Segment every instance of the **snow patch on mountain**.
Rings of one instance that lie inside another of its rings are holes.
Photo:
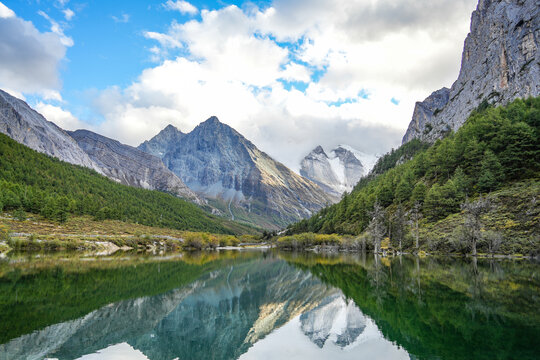
[[[377,160],[377,156],[373,154],[367,154],[357,150],[348,145],[342,144],[327,152],[319,145],[302,160],[301,165],[300,174],[305,177],[315,182],[330,194],[340,196],[343,192],[352,190],[361,177],[366,176],[374,166]]]
[[[362,164],[365,170],[365,174],[363,175],[367,175],[375,165],[377,161],[380,156],[379,154],[368,154],[360,151],[348,145],[344,144],[340,144],[337,148],[342,148],[351,152]]]

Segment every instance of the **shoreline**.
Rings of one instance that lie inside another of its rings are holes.
[[[379,257],[388,258],[396,257],[404,255],[408,256],[429,257],[433,256],[438,257],[444,256],[448,257],[465,258],[490,259],[519,259],[540,260],[540,256],[536,256],[519,254],[508,254],[496,253],[492,254],[478,253],[475,257],[470,254],[452,253],[448,253],[426,252],[421,250],[418,252],[406,252],[398,253],[400,252],[379,253]],[[325,247],[316,246],[307,248],[297,249],[275,246],[278,250],[292,253],[296,252],[305,253],[312,253],[325,255],[336,254],[376,254],[372,251],[353,250],[330,246],[323,246]]]
[[[141,245],[134,247],[124,245],[120,246],[111,241],[91,240],[80,240],[70,246],[47,246],[47,240],[31,242],[28,238],[22,247],[14,248],[10,247],[5,241],[0,241],[0,257],[7,257],[10,252],[29,253],[44,251],[53,253],[58,252],[90,252],[94,255],[99,256],[105,256],[114,254],[119,252],[164,253],[195,252],[200,251],[205,252],[238,251],[255,250],[253,251],[269,250],[273,249],[289,253],[311,253],[321,255],[335,255],[346,254],[350,255],[361,254],[376,254],[371,251],[344,249],[338,247],[326,246],[322,247],[318,246],[300,249],[287,248],[283,248],[271,243],[251,244],[240,244],[236,246],[224,246],[210,247],[202,249],[196,249],[187,247],[183,248],[180,241],[176,246],[167,246],[167,242],[152,241],[143,246]],[[487,254],[481,253],[474,256],[469,254],[449,253],[433,253],[422,251],[418,252],[387,252],[377,254],[383,258],[392,258],[402,256],[435,257],[469,258],[484,259],[517,259],[540,260],[540,256],[534,256],[519,254]],[[41,243],[45,243],[45,246],[34,246]],[[107,238],[114,238],[114,235],[108,235]],[[153,240],[151,234],[149,238]]]

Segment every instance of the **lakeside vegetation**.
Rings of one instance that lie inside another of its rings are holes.
[[[87,168],[66,163],[35,151],[11,139],[4,134],[0,134],[0,210],[10,211],[19,214],[26,212],[38,214],[47,219],[61,223],[66,222],[70,216],[88,215],[97,220],[117,220],[157,227],[228,234],[256,233],[257,229],[208,214],[196,205],[166,193],[142,189],[119,184]]]
[[[394,249],[414,251],[451,252],[474,252],[477,245],[480,251],[536,255],[540,253],[540,185],[540,97],[524,100],[516,100],[507,106],[494,108],[485,103],[480,106],[460,129],[428,147],[417,141],[410,142],[381,158],[370,175],[362,179],[350,194],[345,194],[339,203],[325,208],[310,218],[289,226],[287,235],[295,237],[302,233],[337,234],[351,237],[380,253],[382,242],[387,238]],[[480,202],[487,202],[476,216],[472,210]],[[285,238],[277,242],[286,243],[295,240]]]
[[[53,222],[39,216],[25,213],[23,218],[15,218],[6,213],[0,215],[0,253],[16,250],[38,251],[45,250],[74,250],[113,251],[119,248],[126,250],[151,250],[156,249],[169,251],[214,249],[218,247],[237,246],[241,244],[261,242],[261,236],[247,234],[239,235],[217,234],[205,232],[196,232],[165,228],[151,227],[143,225],[127,223],[116,220],[104,220],[98,221],[89,216],[71,217],[64,223]]]

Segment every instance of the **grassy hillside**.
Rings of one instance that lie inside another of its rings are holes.
[[[498,222],[513,221],[508,227],[501,229],[518,228],[523,238],[533,238],[538,248],[538,225],[538,180],[540,176],[540,97],[524,100],[517,100],[507,106],[495,108],[485,105],[481,106],[458,131],[426,148],[420,143],[405,144],[401,148],[382,158],[376,167],[377,171],[369,177],[361,180],[351,194],[346,194],[341,202],[322,210],[311,218],[289,226],[289,233],[334,233],[356,235],[364,233],[372,221],[375,203],[383,208],[385,236],[393,238],[398,227],[410,218],[412,208],[416,207],[423,219],[420,223],[426,241],[453,232],[459,222],[463,223],[460,205],[469,200],[502,190],[509,194],[504,200],[496,199],[486,217],[499,216]],[[461,251],[458,246],[451,248],[445,247],[451,251]],[[521,217],[521,211],[529,214]],[[494,223],[487,218],[486,224]]]
[[[89,215],[98,220],[108,219],[183,230],[206,231],[218,233],[254,233],[251,228],[210,215],[195,205],[166,193],[135,188],[119,184],[86,168],[66,163],[37,152],[12,140],[4,134],[0,134],[0,211],[25,211],[40,215],[49,220],[65,222],[70,215]]]

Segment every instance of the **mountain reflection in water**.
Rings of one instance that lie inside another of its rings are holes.
[[[505,359],[507,354],[519,354],[519,358],[534,358],[538,353],[538,315],[533,311],[538,305],[538,265],[529,263],[452,261],[422,260],[417,258],[385,259],[345,256],[337,257],[251,252],[222,255],[203,261],[180,259],[148,259],[135,265],[130,261],[114,266],[84,268],[80,260],[75,267],[63,269],[60,276],[47,276],[44,268],[19,261],[14,269],[6,271],[6,266],[0,267],[0,286],[25,293],[25,286],[54,286],[75,291],[76,286],[89,286],[84,277],[95,278],[98,284],[107,284],[108,277],[116,276],[127,268],[131,270],[114,281],[127,288],[151,278],[153,282],[171,282],[154,295],[132,297],[129,292],[118,294],[118,300],[98,307],[82,316],[46,326],[8,340],[0,348],[0,359],[139,359],[353,359],[464,358],[465,352],[484,358],[496,351]],[[20,301],[4,296],[2,303],[2,319],[16,327],[18,319],[9,317],[8,305]],[[39,312],[46,299],[38,299],[25,305],[29,311]],[[103,299],[117,290],[96,285],[94,289]],[[194,276],[174,279],[181,270]],[[63,308],[79,304],[59,304],[58,319]],[[13,271],[18,271],[18,278],[13,282]],[[482,334],[492,339],[480,340]]]

